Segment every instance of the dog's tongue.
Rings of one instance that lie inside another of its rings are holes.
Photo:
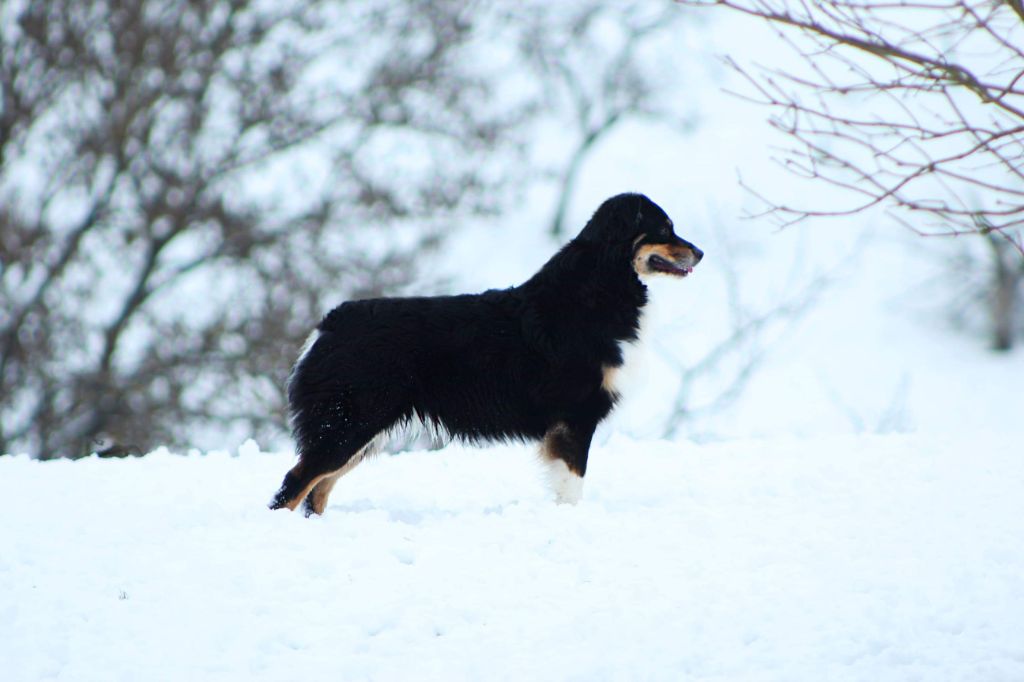
[[[680,266],[662,257],[655,255],[650,262],[651,267],[657,270],[671,274],[685,276],[692,272],[692,268],[684,266]]]

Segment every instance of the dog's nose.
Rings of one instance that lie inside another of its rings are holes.
[[[703,258],[704,252],[695,246],[691,245],[691,249],[698,264]]]

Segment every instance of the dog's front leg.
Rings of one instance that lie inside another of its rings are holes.
[[[583,482],[591,440],[597,423],[580,423],[556,422],[546,433],[540,451],[547,467],[549,482],[555,493],[557,503],[576,504],[582,497]]]

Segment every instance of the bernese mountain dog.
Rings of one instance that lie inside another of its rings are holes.
[[[701,249],[675,235],[672,222],[661,208],[644,195],[628,193],[605,200],[582,230],[525,283],[507,289],[452,296],[371,299],[345,302],[325,315],[302,349],[288,382],[289,409],[299,462],[288,472],[269,507],[294,509],[303,501],[306,514],[321,514],[337,480],[375,450],[392,430],[418,419],[441,432],[471,442],[512,440],[539,441],[558,502],[576,503],[581,496],[590,443],[597,424],[609,414],[618,398],[613,379],[623,362],[623,344],[636,340],[648,290],[640,278],[656,274],[685,278],[703,257]]]

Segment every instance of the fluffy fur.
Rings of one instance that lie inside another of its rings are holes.
[[[617,398],[611,379],[623,360],[621,344],[637,339],[639,318],[648,296],[640,277],[659,273],[684,278],[702,258],[702,251],[674,234],[672,223],[663,210],[642,194],[621,194],[604,202],[579,234],[521,286],[469,295],[410,298],[387,298],[344,302],[325,316],[302,350],[287,387],[298,462],[287,474],[270,507],[295,509],[304,499],[306,513],[322,513],[335,481],[373,450],[382,433],[416,418],[452,436],[474,442],[522,440],[542,442],[541,452],[559,474],[558,501],[578,500],[592,436],[598,423],[609,414]]]

